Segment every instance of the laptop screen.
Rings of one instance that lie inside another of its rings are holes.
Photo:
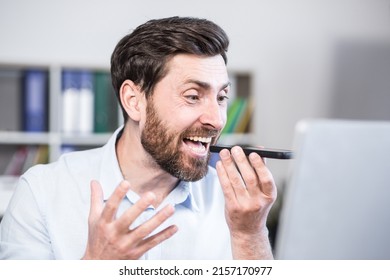
[[[390,122],[331,120],[303,120],[296,127],[294,150],[296,158],[291,162],[288,183],[284,193],[275,246],[275,259],[390,259]]]

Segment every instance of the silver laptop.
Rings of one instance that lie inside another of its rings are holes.
[[[390,122],[331,120],[308,120],[300,122],[297,126],[294,145],[295,159],[291,161],[291,166],[288,183],[284,192],[283,200],[275,246],[275,258],[280,259],[365,259],[390,259]]]

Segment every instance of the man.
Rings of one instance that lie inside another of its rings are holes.
[[[269,211],[276,198],[276,189],[272,176],[261,158],[255,152],[247,158],[240,147],[220,152],[221,161],[217,163],[216,170],[208,166],[209,146],[216,142],[226,122],[227,102],[230,87],[226,66],[226,53],[229,42],[225,32],[212,22],[203,19],[174,17],[150,21],[138,27],[118,43],[111,57],[111,72],[113,84],[124,115],[125,125],[117,130],[107,144],[101,148],[63,155],[57,162],[32,168],[22,176],[14,196],[2,221],[0,251],[0,258],[48,259],[271,259],[272,255],[266,222]]]

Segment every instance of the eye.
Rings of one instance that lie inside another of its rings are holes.
[[[197,102],[200,98],[199,92],[196,90],[193,89],[186,91],[184,95],[184,98],[191,103],[193,103]]]
[[[221,103],[228,100],[230,98],[227,96],[219,96],[218,99],[219,102]]]
[[[217,99],[218,103],[222,104],[227,103],[227,101],[229,98],[226,94],[225,92],[224,94],[222,94],[218,95]]]
[[[185,97],[188,98],[186,99],[193,101],[199,100],[199,96],[197,95],[189,95]]]

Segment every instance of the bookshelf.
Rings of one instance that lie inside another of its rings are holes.
[[[101,129],[97,131],[96,126],[88,132],[72,131],[64,131],[64,115],[66,115],[64,104],[64,94],[65,90],[64,73],[69,72],[79,72],[88,71],[96,80],[98,75],[103,76],[109,74],[109,70],[104,67],[76,66],[68,65],[38,65],[0,64],[0,192],[12,189],[18,176],[33,164],[44,162],[52,162],[58,159],[62,153],[70,147],[76,150],[81,150],[101,146],[105,144],[113,132],[123,121],[120,108],[114,96],[109,96],[114,102],[109,105],[116,107],[111,109],[117,115],[108,117],[109,125],[105,131]],[[45,91],[44,104],[45,114],[42,127],[36,131],[28,131],[25,126],[26,110],[24,106],[26,90],[25,76],[28,71],[32,72],[37,71],[45,74]],[[251,74],[247,72],[240,72],[230,71],[229,75],[232,82],[232,89],[229,106],[238,99],[250,101],[251,93]],[[227,144],[246,144],[251,143],[253,137],[248,116],[246,116],[245,130],[237,131],[233,128],[221,136],[220,142]],[[26,159],[31,152],[37,153],[42,151],[40,162],[34,161],[19,163],[20,174],[5,172],[18,153],[24,154]],[[100,85],[96,82],[93,89],[94,97],[93,101],[94,111],[92,118],[94,122],[98,116],[97,111],[101,116],[101,110],[96,109],[96,87],[101,88],[104,81],[100,80]],[[79,111],[85,111],[85,108],[79,108]],[[108,103],[106,99],[99,102]],[[83,119],[88,117],[78,116]],[[237,114],[234,118],[240,118]]]
[[[47,147],[47,157],[46,162],[51,162],[57,160],[62,153],[64,147],[72,147],[76,150],[79,150],[103,145],[109,138],[113,130],[120,125],[121,119],[119,107],[116,103],[112,107],[107,109],[113,112],[116,116],[111,118],[114,122],[110,124],[106,131],[99,129],[98,134],[96,131],[96,125],[89,131],[69,131],[67,132],[63,130],[63,122],[65,113],[62,104],[64,99],[63,76],[65,71],[71,71],[76,72],[87,71],[93,75],[109,75],[107,68],[72,66],[48,65],[0,65],[0,117],[1,121],[0,126],[0,176],[4,175],[7,164],[11,161],[15,151],[22,147],[29,146],[43,146]],[[36,130],[26,128],[25,118],[28,118],[25,106],[27,91],[26,76],[29,71],[40,71],[45,73],[46,80],[44,81],[45,93],[44,115],[45,121],[45,125]],[[96,110],[92,114],[100,114],[102,110]],[[78,108],[80,112],[85,109]],[[106,92],[107,96],[112,92]],[[96,106],[92,102],[90,106]],[[90,116],[94,118],[95,115]]]

